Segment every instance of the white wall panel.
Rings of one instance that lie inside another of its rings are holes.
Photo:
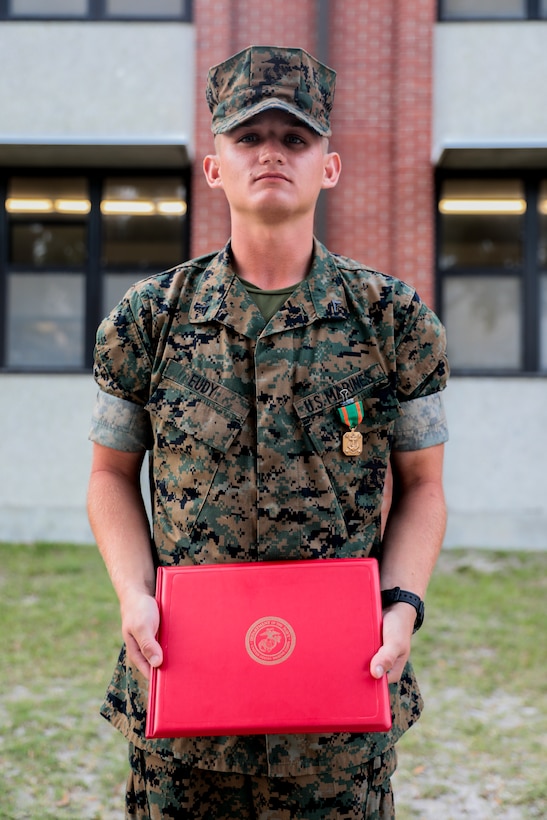
[[[181,23],[81,22],[45,22],[13,22],[0,26],[0,48],[4,77],[0,87],[0,139],[54,137],[82,139],[92,138],[174,139],[191,145],[194,123],[194,30],[192,25]]]
[[[434,33],[434,68],[433,155],[437,158],[444,145],[525,146],[547,145],[547,109],[545,91],[545,77],[547,73],[547,50],[546,27],[545,22],[437,23]]]
[[[449,512],[446,545],[497,548],[525,547],[531,549],[547,549],[547,498],[545,474],[547,462],[547,429],[546,425],[547,379],[457,378],[453,377],[445,393],[445,401],[451,440],[446,444],[445,485]]]

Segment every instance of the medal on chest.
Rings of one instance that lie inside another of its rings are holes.
[[[338,414],[344,425],[350,429],[342,435],[342,450],[344,454],[349,457],[355,457],[361,455],[363,448],[363,440],[362,435],[356,428],[359,423],[363,420],[364,414],[363,405],[362,401],[356,401],[350,399],[344,401],[338,408]],[[348,394],[345,390],[341,392]]]

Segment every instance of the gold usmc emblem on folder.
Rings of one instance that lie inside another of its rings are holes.
[[[245,643],[248,654],[254,661],[266,665],[278,664],[286,660],[293,652],[296,642],[296,636],[294,630],[288,622],[278,617],[266,617],[255,621],[249,628],[246,634]]]

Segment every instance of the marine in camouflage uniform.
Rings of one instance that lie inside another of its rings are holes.
[[[221,252],[196,259],[136,284],[100,326],[97,337],[94,374],[100,388],[90,437],[98,445],[126,454],[150,452],[153,519],[153,565],[356,557],[382,557],[381,510],[386,472],[392,453],[419,450],[441,444],[448,436],[440,396],[448,375],[443,327],[410,286],[331,252],[314,240],[311,266],[305,279],[275,297],[277,303],[266,315],[258,308],[256,291],[239,277],[230,241]],[[422,703],[410,662],[390,689],[394,724],[389,732],[156,739],[144,738],[147,679],[122,649],[102,712],[129,740],[132,769],[127,798],[128,817],[337,817],[394,817],[389,779],[395,767],[395,742],[418,719]],[[328,136],[335,74],[301,50],[252,47],[210,71],[207,93],[216,133],[229,132],[248,118],[272,107],[290,112],[320,135]],[[356,456],[345,456],[340,445],[345,428],[337,409],[347,401],[363,402],[362,451]]]

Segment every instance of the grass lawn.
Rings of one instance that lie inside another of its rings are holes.
[[[414,638],[413,661],[427,704],[421,720],[399,743],[399,771],[394,779],[400,820],[417,820],[423,818],[445,820],[505,818],[511,820],[547,817],[547,688],[544,681],[547,665],[547,552],[534,553],[445,550],[438,562],[427,597],[426,625]]]
[[[425,626],[414,638],[413,660],[426,698],[424,717],[399,743],[399,770],[395,778],[399,820],[504,818],[511,820],[547,816],[547,689],[545,685],[547,604],[547,553],[498,552],[449,550],[442,554],[428,594]],[[118,606],[96,548],[53,544],[0,544],[0,624],[4,648],[0,674],[0,820],[45,820],[49,818],[112,820],[123,817],[123,787],[127,769],[125,741],[97,713],[120,647]]]
[[[96,548],[46,544],[26,545],[0,545],[0,621],[4,647],[0,678],[0,818],[10,820],[66,817],[74,819],[120,817],[126,766],[124,741],[97,713],[120,647],[118,605]]]

